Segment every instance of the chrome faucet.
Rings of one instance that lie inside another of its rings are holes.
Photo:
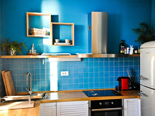
[[[27,88],[25,89],[29,92],[30,96],[32,93],[32,85],[31,80],[32,82],[31,77],[31,73],[29,71],[26,76],[26,85],[28,85],[28,86],[28,90]],[[29,84],[28,84],[28,80],[29,80]],[[29,79],[28,78],[29,76]]]

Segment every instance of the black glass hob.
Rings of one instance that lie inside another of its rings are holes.
[[[114,90],[98,90],[96,91],[82,91],[89,97],[93,97],[106,96],[120,96],[122,95],[118,92]]]

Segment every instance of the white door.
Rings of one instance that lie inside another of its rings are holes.
[[[123,105],[123,112],[124,116],[141,116],[140,107],[140,99],[136,99],[138,98],[134,99],[124,99],[123,102],[124,100]]]
[[[41,103],[40,106],[40,116],[56,116],[56,103]]]
[[[150,89],[143,86],[140,87],[140,88],[142,92],[141,95],[141,112],[142,116],[155,116],[155,90]]]
[[[140,60],[140,72],[141,78],[140,83],[143,85],[147,86],[151,88],[155,88],[155,48],[150,48],[148,49],[141,49]]]
[[[88,101],[76,101],[72,102],[58,102],[57,105],[57,116],[88,116]]]

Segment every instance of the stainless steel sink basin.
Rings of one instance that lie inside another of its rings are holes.
[[[30,95],[19,95],[15,96],[6,96],[0,99],[4,99],[4,101],[16,101],[21,100],[19,101],[23,100],[27,100]],[[31,95],[31,99],[33,100],[37,100],[47,98],[48,96],[48,94],[46,93],[35,93]]]

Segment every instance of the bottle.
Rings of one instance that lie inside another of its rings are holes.
[[[33,54],[34,52],[34,43],[33,43],[31,48],[32,52]]]
[[[137,54],[138,52],[138,50],[136,48],[134,51],[134,54]]]
[[[138,54],[140,54],[140,48],[138,48]]]
[[[133,45],[130,45],[130,55],[132,55],[134,50]]]
[[[127,48],[124,49],[124,54],[127,54]]]
[[[130,52],[130,50],[128,46],[127,48],[127,54],[131,53]]]
[[[122,54],[126,53],[125,52],[125,49],[123,49],[119,52]]]
[[[36,54],[36,50],[34,50],[34,54]]]
[[[29,53],[32,53],[32,50],[29,50]]]
[[[121,42],[119,45],[119,53],[122,54],[123,52],[121,51],[125,48],[124,43],[124,41],[122,39]]]

